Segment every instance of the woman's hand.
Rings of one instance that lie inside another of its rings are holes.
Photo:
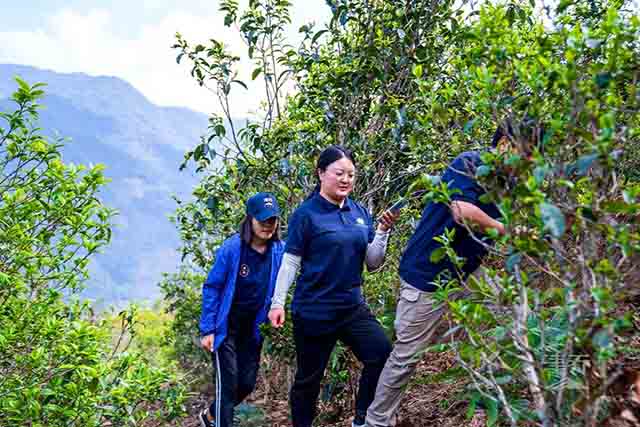
[[[386,210],[379,219],[378,230],[384,232],[389,231],[393,226],[399,217],[401,212],[395,211]]]
[[[274,308],[269,311],[268,316],[272,326],[276,328],[278,328],[282,327],[285,321],[285,312],[283,308]]]
[[[209,352],[212,352],[213,350],[214,338],[214,334],[210,334],[202,337],[200,342],[202,348]]]

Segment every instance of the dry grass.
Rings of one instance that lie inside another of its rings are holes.
[[[399,423],[397,427],[481,427],[486,425],[486,416],[481,412],[476,412],[472,419],[467,418],[468,403],[462,397],[468,382],[465,377],[451,380],[443,380],[437,375],[455,366],[455,359],[452,352],[427,353],[419,364],[415,375],[407,390],[399,411]],[[265,358],[256,391],[247,401],[261,409],[266,416],[262,424],[241,424],[237,427],[277,427],[290,426],[288,400],[287,396],[293,372],[293,367]],[[344,392],[341,397],[319,405],[319,411],[323,419],[330,420],[325,422],[320,421],[315,424],[324,427],[350,427],[353,413],[353,392],[357,376],[353,375],[353,383],[344,385]],[[208,404],[213,395],[213,385],[196,391],[188,403],[187,412],[191,415],[171,425],[177,427],[198,427],[199,423],[196,416],[200,410]],[[634,313],[633,320],[636,332],[630,335],[626,346],[635,349],[640,349],[640,335],[636,334],[640,327],[640,296],[634,295],[619,307],[620,313],[629,312]],[[628,370],[640,372],[640,352],[635,351],[617,360],[617,366],[624,366]],[[635,424],[624,419],[617,417],[608,421],[610,427],[640,427],[640,424]],[[628,400],[621,402],[625,408],[640,412],[640,403],[629,406]],[[360,368],[358,364],[353,357],[350,363],[356,370]]]
[[[429,378],[454,366],[454,356],[450,353],[426,354],[419,365],[415,376],[406,393],[399,411],[399,427],[415,427],[428,426],[449,427],[480,427],[486,425],[484,413],[479,412],[470,420],[466,418],[467,406],[465,402],[457,400],[466,383],[464,379],[432,384]],[[256,392],[247,400],[265,413],[265,420],[261,427],[273,427],[290,426],[287,393],[287,372],[272,372],[260,377]],[[347,407],[352,404],[353,398],[338,401],[335,399],[328,403],[320,403],[319,410],[324,419],[331,419],[330,422],[316,424],[328,427],[350,427],[353,411]],[[187,412],[191,415],[173,424],[174,426],[189,427],[198,427],[197,413],[208,404],[213,395],[213,388],[209,387],[195,393],[188,403]],[[264,393],[267,388],[264,380],[269,377],[269,396],[265,399]],[[259,427],[253,423],[251,427]],[[239,427],[245,427],[242,423]]]

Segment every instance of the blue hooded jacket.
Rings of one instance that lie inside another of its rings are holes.
[[[202,336],[214,334],[214,351],[217,350],[227,336],[228,318],[233,299],[240,262],[242,241],[239,234],[235,234],[224,241],[216,253],[214,265],[210,271],[206,280],[203,285],[202,296],[202,310],[200,322],[200,332]],[[267,322],[267,316],[274,290],[277,275],[284,252],[284,242],[276,241],[272,243],[271,254],[271,270],[267,296],[263,307],[256,317],[255,336],[259,342],[262,338],[259,332],[259,325]]]

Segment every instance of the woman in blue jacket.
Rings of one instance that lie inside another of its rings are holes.
[[[202,347],[211,352],[216,374],[216,398],[209,408],[202,411],[199,416],[202,427],[232,427],[234,408],[254,390],[259,366],[262,341],[259,330],[260,324],[267,322],[267,313],[274,290],[276,277],[283,255],[284,245],[279,238],[279,222],[280,210],[275,197],[268,193],[257,193],[246,202],[246,216],[240,227],[240,232],[225,240],[217,252],[215,262],[203,286],[200,327]]]

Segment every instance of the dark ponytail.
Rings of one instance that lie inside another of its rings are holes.
[[[305,200],[307,200],[320,193],[320,183],[318,182],[314,187],[312,191],[306,196]]]
[[[340,145],[330,145],[321,152],[317,160],[316,165],[315,174],[317,175],[318,170],[325,172],[329,165],[345,157],[351,161],[355,168],[356,164],[355,159],[352,151]],[[306,198],[307,200],[320,192],[320,182],[317,176],[318,181],[311,193]]]

